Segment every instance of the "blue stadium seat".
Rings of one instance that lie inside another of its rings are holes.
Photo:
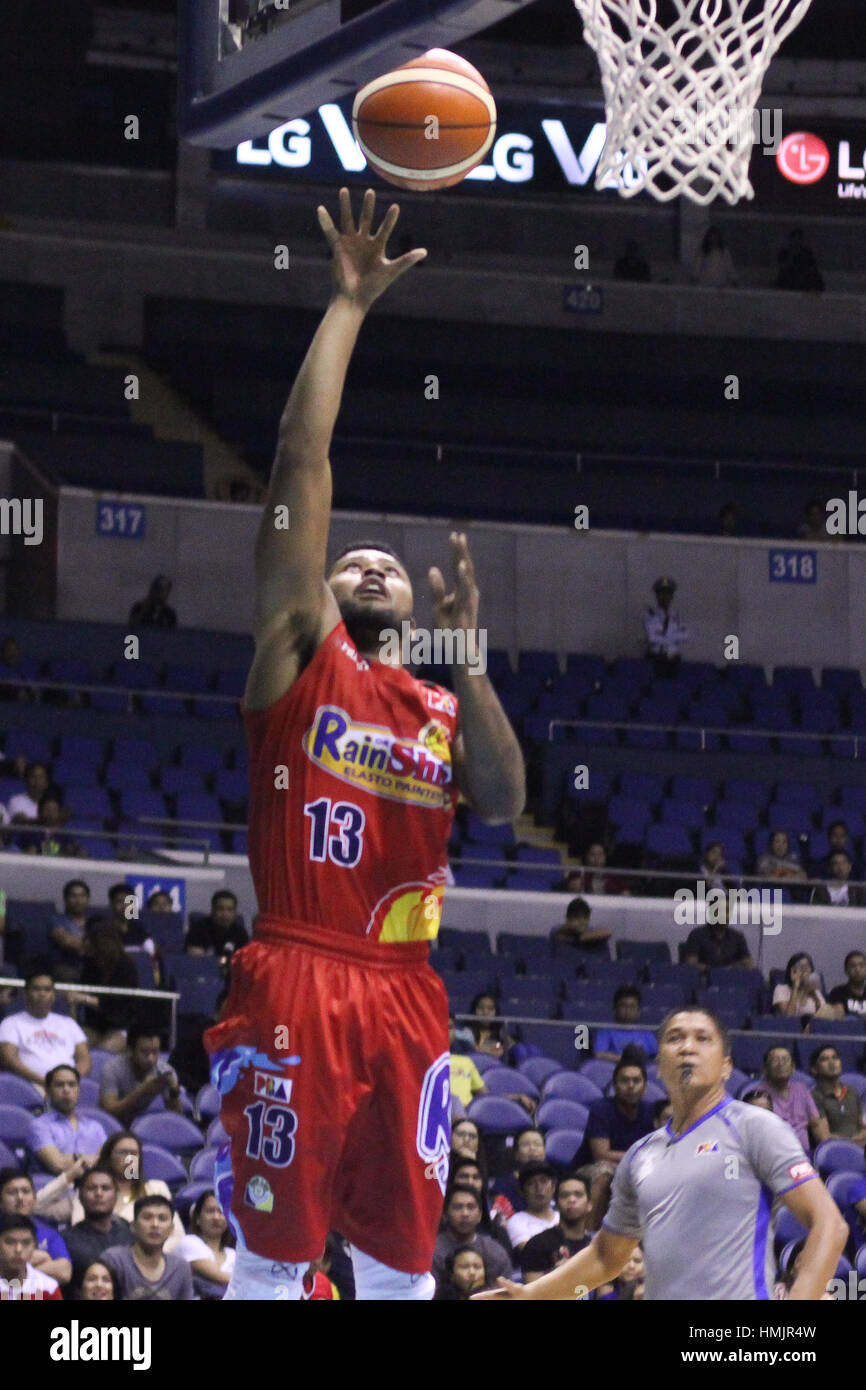
[[[528,1118],[526,1110],[517,1103],[502,1097],[486,1096],[474,1100],[467,1109],[468,1118],[472,1118],[484,1134],[513,1134],[526,1127]]]
[[[4,1072],[0,1074],[0,1106],[5,1107],[9,1106],[30,1111],[42,1110],[44,1105],[44,1099],[41,1092],[31,1083],[18,1076]]]
[[[203,1149],[194,1155],[191,1160],[189,1170],[189,1177],[191,1181],[204,1181],[212,1183],[214,1178],[214,1166],[218,1149],[215,1145]]]
[[[559,1098],[543,1099],[536,1111],[535,1124],[543,1131],[551,1129],[571,1129],[576,1130],[585,1129],[589,1114],[588,1106],[576,1101]]]
[[[612,1080],[615,1063],[611,1061],[592,1059],[583,1063],[580,1068],[580,1075],[589,1079],[604,1091]]]
[[[188,1180],[186,1170],[181,1160],[162,1146],[155,1143],[142,1143],[142,1167],[146,1180],[160,1180],[165,1182],[173,1192],[184,1186]]]
[[[550,1075],[561,1074],[562,1070],[560,1063],[551,1058],[543,1056],[531,1056],[521,1061],[517,1068],[518,1072],[524,1075],[538,1087],[543,1088]]]
[[[632,941],[621,937],[616,943],[616,960],[633,960],[640,964],[649,964],[656,962],[667,964],[671,963],[670,947],[667,941]]]
[[[594,1100],[603,1097],[603,1090],[587,1075],[569,1070],[553,1072],[543,1083],[542,1094],[544,1100],[559,1099],[575,1101],[587,1106]]]
[[[545,1136],[545,1154],[547,1161],[563,1171],[569,1171],[573,1164],[574,1158],[583,1143],[584,1129],[557,1128],[548,1130]]]
[[[862,1146],[845,1139],[832,1138],[818,1144],[814,1152],[814,1162],[823,1179],[831,1173],[841,1171],[866,1175],[866,1160]]]
[[[518,1094],[524,1094],[536,1101],[539,1097],[539,1090],[529,1077],[509,1067],[491,1068],[484,1073],[483,1079],[489,1095],[506,1096]]]
[[[159,1145],[173,1152],[190,1155],[200,1148],[202,1143],[202,1135],[198,1126],[184,1116],[169,1112],[159,1114],[143,1115],[134,1120],[131,1125],[131,1131],[144,1143]]]

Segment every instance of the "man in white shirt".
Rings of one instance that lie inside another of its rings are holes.
[[[653,587],[658,606],[645,608],[643,622],[647,643],[647,654],[653,665],[656,675],[674,677],[680,665],[682,644],[689,638],[688,630],[677,612],[672,612],[670,607],[677,585],[671,577],[663,576],[656,581]]]
[[[48,1071],[61,1064],[73,1065],[81,1076],[89,1075],[92,1067],[92,1060],[84,1032],[72,1018],[52,1012],[55,996],[53,977],[45,970],[35,970],[27,975],[25,983],[25,1009],[0,1021],[0,1068],[35,1084],[44,1092],[44,1078]]]
[[[26,1216],[4,1213],[0,1218],[0,1301],[62,1301],[62,1293],[58,1282],[32,1266],[29,1261],[36,1248],[36,1233],[34,1223]]]
[[[8,814],[13,823],[35,822],[39,815],[39,799],[49,786],[49,777],[47,767],[41,763],[35,762],[28,765],[24,777],[26,790],[13,796],[8,803]]]
[[[559,1214],[552,1207],[556,1175],[555,1169],[545,1161],[532,1161],[521,1168],[518,1179],[526,1205],[526,1210],[515,1212],[506,1223],[506,1231],[515,1251],[521,1247],[532,1237],[559,1223]]]

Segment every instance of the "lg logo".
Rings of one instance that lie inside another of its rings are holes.
[[[827,171],[830,163],[830,153],[824,141],[810,132],[795,132],[790,134],[781,142],[776,157],[778,167],[785,179],[798,184],[812,184],[821,179]]]

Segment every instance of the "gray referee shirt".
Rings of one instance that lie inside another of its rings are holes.
[[[669,1125],[634,1143],[619,1164],[612,1188],[611,1202],[602,1226],[612,1233],[641,1239],[645,1255],[647,1300],[770,1300],[775,1272],[773,1236],[781,1196],[816,1175],[792,1129],[785,1121],[764,1109],[726,1098],[677,1138]]]

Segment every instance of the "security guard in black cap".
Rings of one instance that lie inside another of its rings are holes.
[[[658,676],[671,677],[677,674],[681,660],[681,646],[688,637],[688,631],[677,613],[672,612],[670,606],[677,586],[674,580],[668,576],[658,578],[653,587],[657,602],[655,607],[647,607],[642,618],[647,640],[647,654]]]

